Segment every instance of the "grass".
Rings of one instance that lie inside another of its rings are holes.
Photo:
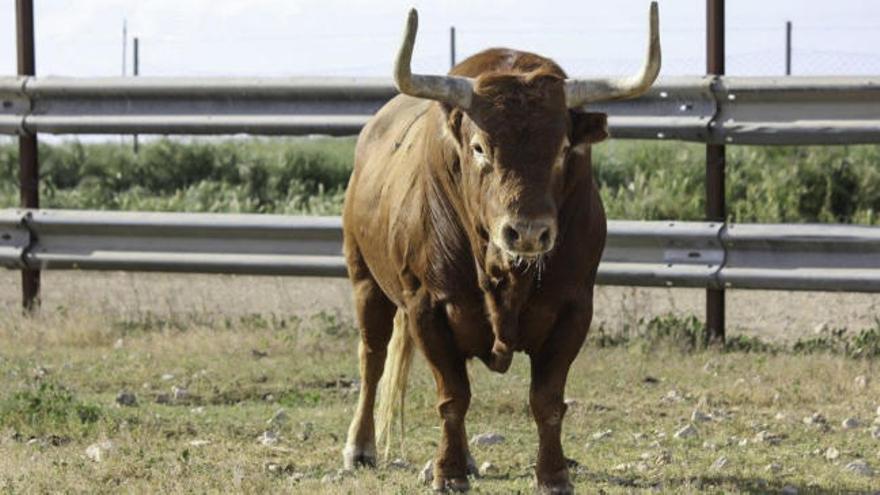
[[[148,312],[119,314],[72,309],[27,319],[10,313],[0,317],[0,467],[0,491],[12,493],[66,490],[74,492],[206,492],[411,493],[421,490],[415,475],[436,448],[437,434],[432,380],[423,364],[417,364],[409,389],[406,451],[396,454],[409,464],[339,475],[345,431],[355,404],[357,376],[356,331],[343,315],[320,311],[298,315],[258,314],[179,313],[160,317]],[[767,493],[791,486],[802,492],[866,492],[878,485],[878,478],[852,474],[843,467],[857,458],[880,467],[880,442],[869,434],[880,394],[880,384],[870,379],[864,389],[853,380],[877,375],[879,361],[830,347],[765,346],[756,340],[731,344],[724,352],[702,351],[693,343],[701,328],[694,318],[664,316],[644,321],[612,340],[622,329],[597,328],[572,369],[567,395],[573,401],[565,422],[563,438],[567,456],[579,463],[572,471],[578,490],[585,493],[684,492]],[[470,367],[475,391],[467,422],[470,434],[493,431],[506,436],[504,445],[473,449],[479,464],[488,461],[498,466],[498,474],[472,482],[475,493],[531,493],[536,434],[527,410],[528,358],[518,354],[509,373],[497,376],[478,364]],[[267,448],[256,441],[277,409],[284,408],[289,418],[278,430],[281,443]],[[680,441],[673,434],[689,422],[694,408],[713,416],[713,420],[695,423],[697,437]],[[109,459],[99,463],[86,458],[86,447],[106,439],[114,445]],[[138,406],[117,407],[113,400],[119,391],[136,393]],[[176,386],[189,392],[178,400],[156,402]],[[808,426],[801,420],[818,412],[828,423]],[[840,427],[842,419],[856,416],[862,424],[853,430]],[[840,458],[828,461],[823,454],[830,446],[839,450]],[[778,443],[757,440],[761,431],[769,431]],[[710,468],[723,455],[729,462],[723,469]],[[858,341],[828,330],[835,340]]]
[[[352,164],[354,138],[251,138],[243,139],[160,139],[146,142],[136,156],[128,144],[71,142],[55,145],[40,145],[42,196],[45,207],[84,209],[277,213],[298,214],[338,214]],[[820,222],[877,224],[880,205],[880,146],[780,147],[728,147],[727,198],[730,220],[740,222]],[[610,219],[667,219],[698,220],[703,218],[704,173],[704,146],[685,143],[612,140],[595,147],[594,167]],[[17,146],[0,143],[0,208],[17,205]]]

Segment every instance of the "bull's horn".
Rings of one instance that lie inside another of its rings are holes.
[[[467,78],[454,76],[415,75],[411,73],[411,60],[418,24],[418,12],[412,8],[409,13],[403,40],[396,59],[394,73],[395,85],[401,93],[412,96],[440,101],[464,109],[470,108],[473,97],[473,82]]]
[[[589,79],[570,79],[566,81],[566,103],[569,108],[578,107],[591,102],[632,98],[638,97],[646,92],[658,76],[661,65],[661,51],[660,47],[658,5],[654,0],[650,7],[650,15],[649,38],[647,59],[644,65],[638,73],[632,76],[623,78]]]

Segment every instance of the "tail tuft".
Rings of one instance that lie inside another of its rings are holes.
[[[395,417],[399,417],[401,449],[403,451],[404,429],[404,406],[407,382],[413,355],[414,347],[407,328],[406,313],[398,308],[394,318],[392,338],[389,342],[383,375],[379,387],[379,395],[376,442],[380,447],[384,444],[384,456],[387,461],[391,450],[392,437],[391,432]]]

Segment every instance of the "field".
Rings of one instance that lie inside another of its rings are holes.
[[[0,492],[53,492],[60,486],[71,492],[213,492],[410,493],[422,490],[416,475],[435,448],[437,436],[431,377],[420,361],[411,379],[405,449],[375,471],[339,472],[344,434],[355,403],[357,382],[356,341],[345,282],[257,277],[47,273],[44,311],[32,320],[18,315],[17,273],[0,271],[0,451]],[[868,492],[880,485],[880,476],[855,473],[860,460],[876,471],[880,465],[880,443],[874,423],[879,403],[878,360],[864,356],[880,355],[880,325],[870,319],[880,302],[876,296],[731,292],[731,326],[751,330],[724,350],[702,351],[692,347],[701,325],[689,315],[701,306],[699,291],[604,288],[599,289],[593,337],[574,365],[567,393],[572,402],[564,430],[564,445],[581,493],[684,492]],[[528,366],[526,357],[518,355],[510,372],[501,376],[473,365],[474,400],[469,415],[469,434],[496,432],[506,437],[503,445],[472,448],[479,464],[490,462],[495,470],[472,484],[475,493],[530,493],[536,436],[527,409]],[[110,449],[99,463],[88,457],[87,447],[108,440]],[[853,339],[834,339],[836,326],[825,322],[848,322]],[[269,429],[278,433],[278,443],[265,446],[257,439]],[[133,393],[137,405],[116,405],[119,392]],[[687,439],[674,436],[690,423],[699,433]],[[287,420],[267,423],[282,408]],[[841,424],[850,417],[858,421],[851,429]]]
[[[437,423],[431,375],[419,360],[410,383],[405,440],[377,470],[341,471],[341,449],[357,395],[357,333],[353,323],[347,281],[263,277],[57,272],[44,273],[43,309],[32,318],[21,315],[18,273],[0,270],[0,493],[232,492],[355,493],[412,493],[425,490],[416,477],[437,446]],[[591,338],[572,368],[563,441],[579,493],[870,493],[880,487],[880,306],[879,295],[729,291],[727,346],[702,350],[702,290],[599,287]],[[136,156],[127,144],[67,143],[41,147],[44,207],[138,210],[338,214],[351,165],[352,139],[278,139],[162,140],[147,141]],[[770,147],[729,148],[727,195],[731,220],[743,222],[835,222],[877,224],[880,205],[880,146],[808,148]],[[611,219],[701,219],[704,147],[693,144],[612,142],[596,147],[595,168]],[[469,434],[498,433],[505,438],[500,445],[471,447],[478,464],[492,464],[471,484],[475,493],[532,493],[536,434],[527,409],[528,362],[519,354],[507,375],[495,375],[476,362],[471,368],[474,396],[468,418]],[[17,147],[0,142],[0,207],[16,206]]]

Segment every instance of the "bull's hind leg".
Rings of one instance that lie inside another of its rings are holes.
[[[382,374],[389,341],[391,337],[396,306],[387,298],[371,275],[359,252],[355,249],[346,249],[349,274],[352,281],[356,314],[360,328],[359,354],[361,383],[358,404],[348,432],[346,444],[343,452],[344,468],[349,469],[365,466],[373,467],[376,463],[375,428],[373,414],[378,384]]]

